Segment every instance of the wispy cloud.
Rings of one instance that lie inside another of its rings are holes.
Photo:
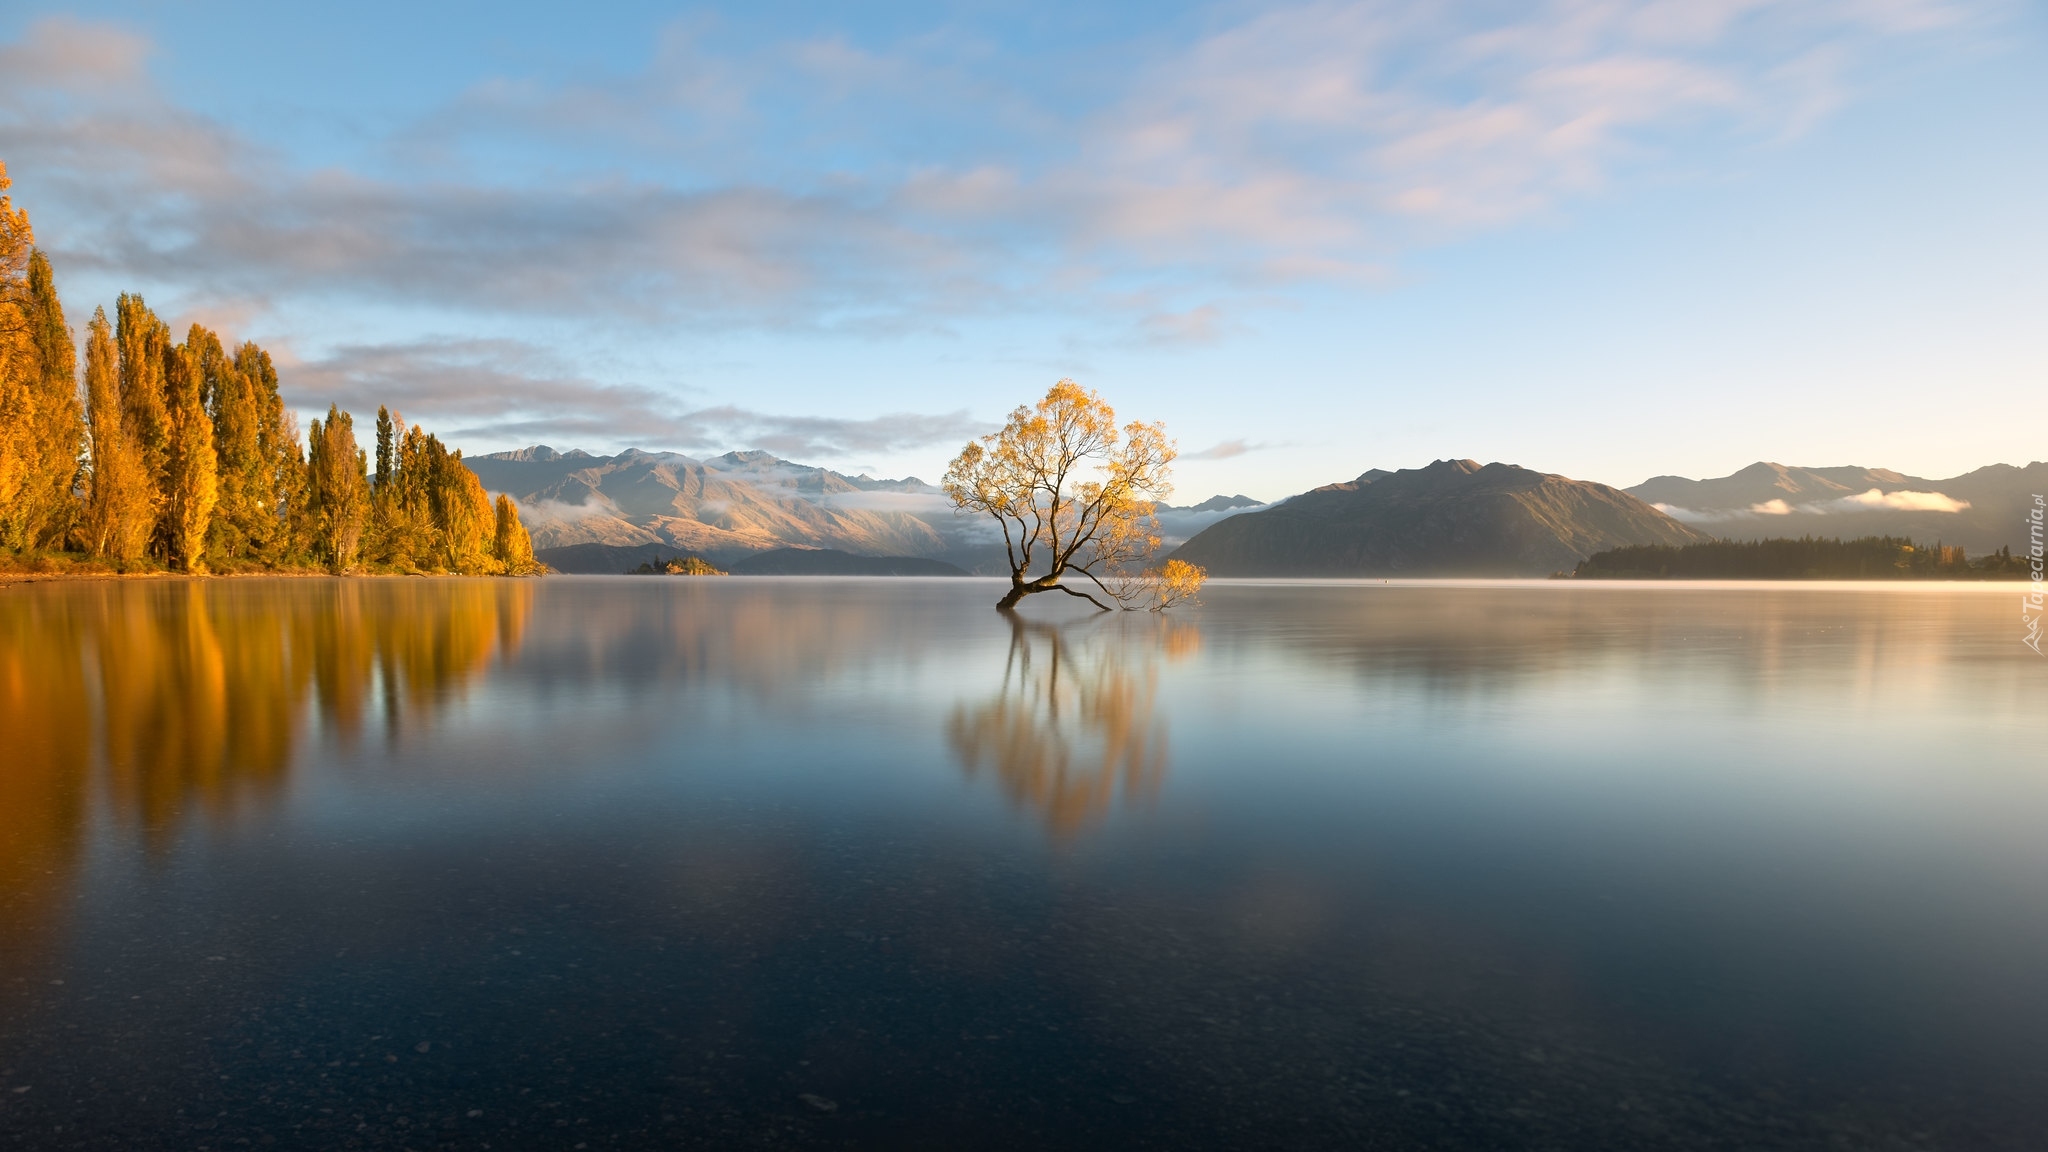
[[[1366,2],[1267,6],[1193,41],[1129,48],[1123,73],[1092,105],[1065,107],[1036,92],[1043,79],[933,36],[875,48],[829,37],[723,52],[697,24],[672,27],[637,74],[566,82],[510,77],[481,82],[391,138],[396,174],[296,168],[260,143],[179,107],[150,79],[150,43],[121,28],[50,18],[0,50],[0,152],[62,203],[64,255],[133,277],[188,282],[217,295],[347,294],[498,314],[620,316],[679,323],[888,328],[996,306],[1098,308],[1115,298],[1060,290],[1082,266],[1107,290],[1118,278],[1198,271],[1247,284],[1381,274],[1388,254],[1419,237],[1500,225],[1598,189],[1658,155],[1658,133],[1712,127],[1769,139],[1845,100],[1858,60],[1967,24],[1984,6],[1833,0],[1558,0],[1520,8]],[[1200,343],[1221,334],[1219,304],[1145,307],[1136,320],[1149,339]],[[511,181],[473,156],[483,144],[567,162],[568,178]],[[651,174],[656,155],[699,174],[690,180]]]
[[[1182,453],[1178,459],[1186,461],[1216,461],[1234,458],[1270,447],[1263,443],[1252,442],[1241,439],[1234,439],[1219,442],[1207,448],[1192,452]]]
[[[156,45],[126,27],[51,17],[0,48],[0,149],[63,270],[91,269],[134,289],[175,285],[181,311],[256,316],[281,305],[431,309],[445,330],[504,333],[544,316],[562,330],[823,331],[875,334],[944,327],[961,317],[1035,311],[1062,317],[1074,346],[1200,347],[1230,338],[1244,315],[1310,283],[1382,283],[1412,246],[1523,220],[1605,191],[1697,137],[1759,145],[1800,133],[1851,100],[1881,62],[1996,25],[2006,0],[1547,0],[1520,6],[1359,1],[1241,6],[1186,31],[1103,48],[1084,82],[1049,86],[1040,63],[943,30],[872,44],[827,34],[735,48],[700,21],[672,25],[631,75],[487,78],[367,147],[368,159],[317,166],[182,105],[152,74]],[[380,399],[478,435],[759,446],[781,454],[841,457],[956,441],[980,429],[963,413],[822,421],[684,404],[666,387],[593,380],[521,343],[478,339],[370,344],[357,340],[296,367],[296,394],[368,406]]]
[[[280,372],[288,402],[319,410],[332,403],[360,415],[395,401],[403,416],[454,437],[549,442],[564,447],[593,442],[699,452],[751,447],[802,460],[866,457],[960,443],[989,428],[963,410],[944,414],[898,413],[863,419],[776,415],[733,406],[690,407],[667,389],[603,384],[579,375],[554,353],[519,341],[447,339],[388,345],[350,345],[311,361],[284,357]]]
[[[964,410],[946,414],[896,413],[868,419],[846,419],[770,415],[730,406],[693,411],[684,418],[695,431],[695,445],[744,444],[795,459],[840,458],[885,454],[926,447],[957,445],[991,429],[989,424],[974,419]]]

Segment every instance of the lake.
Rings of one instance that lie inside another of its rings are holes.
[[[543,581],[258,579],[57,583],[0,588],[0,1146],[30,1148],[1048,1147],[1494,1149],[2039,1148],[2048,1111],[2048,662],[2023,647],[2014,586],[1216,583],[1190,612],[1097,617],[1037,596],[1015,624],[991,610],[1000,585],[977,580],[551,578]]]

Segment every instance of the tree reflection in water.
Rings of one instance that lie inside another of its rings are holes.
[[[1158,666],[1162,658],[1175,661],[1199,650],[1201,633],[1190,623],[1164,619],[1092,621],[1066,627],[1026,621],[1011,614],[1012,635],[1000,691],[983,704],[956,706],[947,723],[948,740],[964,771],[972,778],[987,770],[1012,803],[1037,814],[1056,837],[1068,837],[1105,815],[1121,793],[1126,803],[1154,796],[1170,766],[1166,725],[1156,710]]]
[[[320,736],[354,740],[377,692],[387,732],[426,721],[498,655],[515,652],[532,606],[533,588],[527,582],[472,580],[279,580],[103,582],[10,589],[0,596],[0,933],[18,961],[57,919],[100,800],[115,819],[140,827],[145,843],[160,846],[195,812],[220,821],[280,790],[307,725],[310,701],[321,714]]]

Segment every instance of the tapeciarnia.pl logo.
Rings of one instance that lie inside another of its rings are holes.
[[[2048,609],[2048,601],[2044,601],[2044,515],[2048,515],[2048,500],[2041,494],[2033,494],[2033,504],[2027,516],[2030,545],[2030,586],[2023,595],[2022,610],[2022,621],[2026,631],[2021,642],[2039,655],[2048,655],[2041,649],[2044,611]]]

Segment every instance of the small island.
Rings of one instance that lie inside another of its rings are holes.
[[[630,575],[713,576],[729,575],[700,556],[686,554],[664,561],[658,558],[642,564],[625,574]]]

